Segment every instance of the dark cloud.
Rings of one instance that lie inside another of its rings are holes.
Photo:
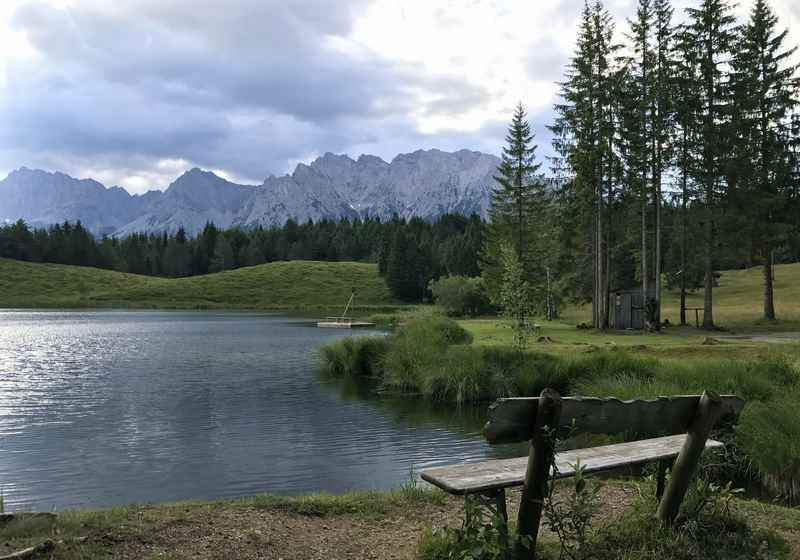
[[[325,0],[206,2],[187,0],[134,0],[128,1],[84,0],[64,11],[34,1],[17,10],[12,26],[25,33],[41,59],[35,65],[11,65],[5,95],[0,95],[0,163],[12,167],[51,159],[84,161],[94,158],[96,166],[111,165],[125,157],[134,160],[186,159],[200,166],[227,170],[252,179],[287,170],[288,163],[322,151],[348,151],[355,145],[379,144],[385,122],[391,122],[397,138],[416,137],[410,111],[456,113],[486,101],[486,91],[456,78],[424,75],[415,68],[378,58],[369,53],[346,53],[333,43],[350,32],[354,16],[366,9],[368,0],[330,1]],[[32,161],[4,161],[27,153]],[[431,100],[431,108],[418,102],[422,95]]]

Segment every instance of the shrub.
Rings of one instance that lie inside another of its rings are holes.
[[[324,374],[334,377],[375,377],[381,375],[384,357],[387,351],[389,344],[387,337],[349,337],[321,347],[320,352],[321,369]]]
[[[797,401],[800,396],[800,391],[795,390],[769,402],[758,402],[748,403],[736,428],[736,432],[744,451],[761,473],[762,481],[768,489],[791,503],[797,503],[800,499],[800,412],[797,407]]]
[[[434,316],[414,319],[400,329],[391,337],[389,349],[386,355],[384,367],[385,376],[384,381],[385,387],[405,392],[422,392],[426,383],[425,377],[442,365],[448,347],[459,344],[469,344],[472,340],[470,333],[453,321],[444,317]]]
[[[430,282],[429,287],[435,303],[440,306],[447,315],[456,317],[467,316],[475,316],[487,313],[492,309],[480,278],[472,278],[461,276],[446,276]]]

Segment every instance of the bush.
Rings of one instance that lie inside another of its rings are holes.
[[[481,278],[470,278],[462,276],[446,276],[430,282],[429,287],[435,303],[440,306],[447,315],[456,317],[481,315],[491,311],[491,306],[488,297],[485,292]]]
[[[386,387],[405,392],[423,392],[423,388],[426,383],[425,377],[442,364],[448,347],[459,344],[469,344],[472,340],[472,335],[455,322],[440,315],[414,319],[395,333],[391,338],[389,349],[386,355],[384,370],[385,374],[384,383]]]
[[[321,347],[320,352],[321,369],[324,374],[334,377],[376,377],[381,375],[383,361],[389,345],[388,337],[368,337],[345,338],[333,343]]]
[[[747,404],[736,429],[736,433],[744,451],[761,473],[762,481],[769,490],[791,503],[800,502],[800,412],[797,407],[800,391],[795,390],[769,402],[755,402]]]

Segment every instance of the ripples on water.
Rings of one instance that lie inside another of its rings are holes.
[[[320,382],[316,371],[315,349],[324,342],[353,333],[314,328],[306,322],[267,315],[199,312],[9,312],[0,312],[0,482],[7,508],[44,510],[126,503],[242,496],[263,492],[286,494],[395,487],[407,480],[411,469],[509,454],[513,451],[489,448],[479,435],[483,411],[460,410],[409,401],[352,398],[341,388]]]

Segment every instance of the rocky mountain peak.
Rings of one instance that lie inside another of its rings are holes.
[[[309,164],[298,164],[291,175],[270,176],[258,187],[232,183],[210,171],[194,168],[181,175],[164,191],[151,191],[141,196],[132,196],[120,188],[107,189],[97,181],[75,179],[66,175],[21,168],[0,182],[0,220],[24,219],[34,225],[46,225],[67,220],[80,220],[93,231],[121,235],[141,231],[173,231],[183,226],[189,233],[197,233],[210,220],[221,228],[283,225],[289,217],[301,221],[363,216],[389,218],[395,214],[406,217],[418,216],[431,219],[448,212],[486,214],[494,181],[492,177],[500,160],[494,156],[466,150],[451,153],[433,149],[398,155],[389,163],[376,156],[360,155],[355,161],[349,155],[326,153]]]

